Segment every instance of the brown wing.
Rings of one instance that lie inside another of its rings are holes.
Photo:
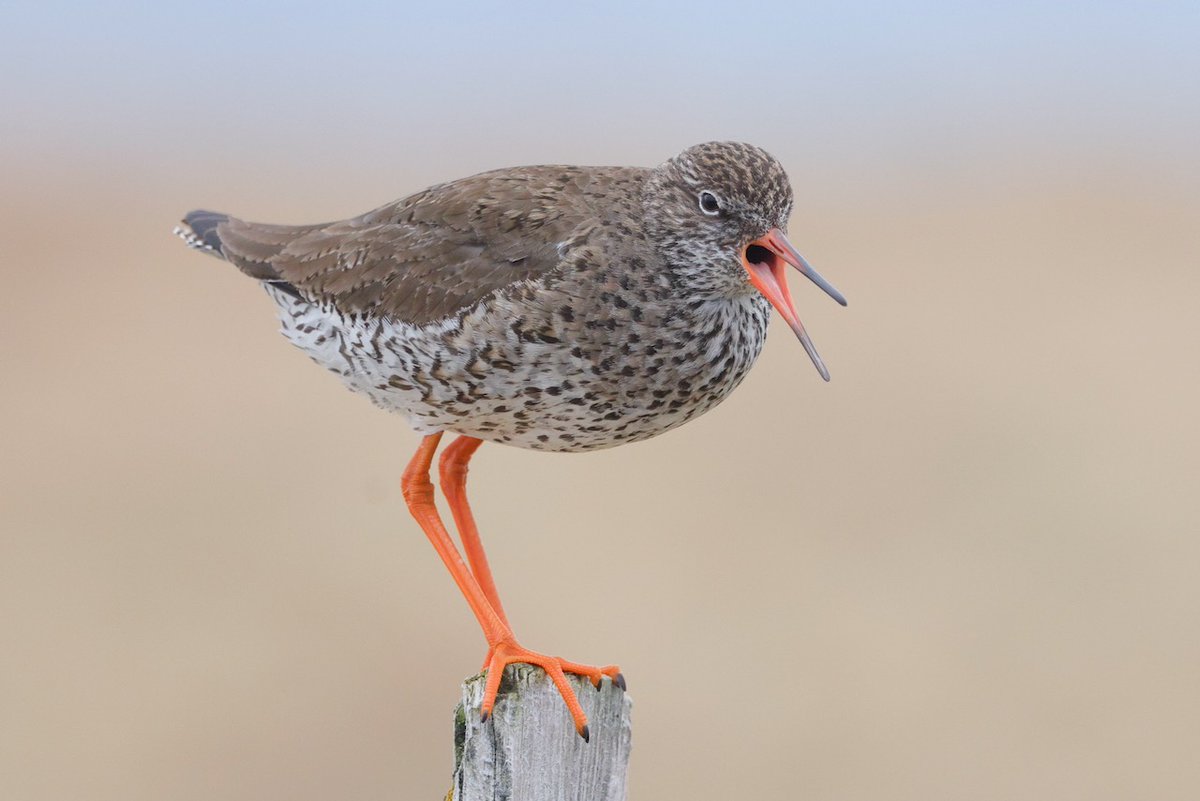
[[[347,314],[367,312],[420,325],[450,316],[506,286],[542,276],[557,266],[573,240],[581,239],[606,213],[596,210],[597,200],[613,203],[617,195],[636,198],[641,170],[618,168],[532,167],[486,173],[429,189],[349,220],[318,226],[282,226],[251,223],[212,214],[200,245],[221,255],[255,278],[288,284],[306,299],[330,304]]]

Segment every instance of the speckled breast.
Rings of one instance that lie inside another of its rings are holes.
[[[602,317],[579,320],[568,298],[541,291],[532,304],[529,297],[502,297],[442,322],[417,327],[383,318],[347,317],[267,286],[279,309],[283,334],[319,364],[339,376],[349,388],[367,395],[376,405],[403,415],[417,432],[450,431],[530,449],[553,451],[593,450],[652,437],[684,423],[717,405],[741,382],[764,345],[770,306],[758,293],[730,298],[654,304],[644,307],[614,304]]]

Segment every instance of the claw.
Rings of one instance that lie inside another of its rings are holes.
[[[590,742],[590,734],[588,725],[585,724],[579,731],[580,736],[582,737],[585,742]]]
[[[615,683],[619,688],[623,692],[627,690],[627,686],[626,681],[622,673],[618,672],[613,679]]]
[[[485,725],[491,713],[487,710],[482,710],[480,717],[480,723]]]

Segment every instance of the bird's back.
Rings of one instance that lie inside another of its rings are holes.
[[[454,316],[501,289],[540,278],[556,268],[572,248],[583,242],[596,225],[617,220],[626,228],[637,225],[644,170],[633,168],[603,168],[544,166],[498,170],[435,186],[347,220],[325,224],[290,226],[247,222],[215,211],[189,212],[179,232],[191,245],[228,260],[252,278],[281,287],[304,299],[349,315],[368,314],[419,326]]]

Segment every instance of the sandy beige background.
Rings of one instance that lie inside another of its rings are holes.
[[[604,130],[580,118],[549,131],[531,90],[511,129],[488,135],[451,116],[434,132],[375,116],[360,94],[346,98],[348,125],[330,123],[331,84],[310,89],[326,108],[291,107],[304,125],[264,131],[261,105],[193,109],[115,76],[112,115],[91,115],[98,96],[85,91],[9,118],[0,201],[1,292],[0,797],[8,799],[438,799],[448,785],[457,683],[477,668],[485,646],[465,605],[402,504],[397,479],[418,438],[334,382],[278,337],[268,298],[230,267],[185,250],[169,233],[180,212],[201,205],[283,223],[343,217],[437,181],[495,166],[548,160],[653,164],[696,140],[738,136],[768,146],[788,167],[798,191],[793,241],[851,300],[843,311],[806,284],[794,284],[799,308],[835,378],[824,386],[782,323],[743,388],[709,416],[655,441],[588,456],[548,455],[486,446],[475,460],[473,498],[508,610],[525,644],[585,661],[620,662],[636,702],[633,798],[992,799],[1193,799],[1200,795],[1200,447],[1197,300],[1200,296],[1200,128],[1183,104],[1195,78],[1124,87],[1141,121],[1079,95],[993,91],[985,104],[921,91],[907,110],[886,91],[837,99],[797,77],[781,97],[814,115],[721,121],[683,111],[651,130],[624,116]],[[875,109],[854,126],[845,106]]]

